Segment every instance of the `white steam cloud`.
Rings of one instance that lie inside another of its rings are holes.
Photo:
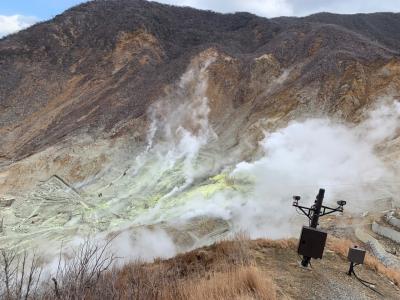
[[[265,133],[265,137],[260,143],[264,153],[262,158],[253,162],[239,162],[230,174],[233,181],[246,182],[246,191],[236,190],[220,191],[209,199],[199,196],[195,197],[177,210],[176,215],[183,219],[188,219],[202,215],[222,218],[230,222],[233,231],[246,231],[253,237],[283,238],[297,234],[298,226],[294,226],[296,213],[291,205],[292,195],[301,195],[307,204],[314,200],[319,188],[326,188],[326,202],[336,205],[332,200],[345,199],[348,203],[347,209],[357,213],[370,209],[376,200],[393,197],[398,193],[394,183],[396,171],[386,165],[376,153],[376,147],[393,137],[399,129],[400,122],[400,104],[396,102],[382,103],[369,113],[365,121],[356,126],[334,122],[328,119],[309,119],[303,122],[293,121],[286,127],[271,133]]]
[[[163,166],[159,171],[169,169],[181,163],[184,179],[181,185],[175,187],[164,197],[168,197],[182,190],[190,185],[196,177],[203,175],[205,171],[197,167],[196,170],[194,164],[202,147],[206,145],[209,140],[216,137],[216,135],[208,123],[208,115],[210,110],[208,104],[208,98],[206,97],[207,81],[207,68],[213,62],[214,58],[205,61],[194,65],[183,75],[177,87],[163,99],[157,102],[151,107],[149,112],[151,123],[148,135],[148,145],[145,152],[138,159],[139,166],[143,165],[145,160],[160,160],[164,161]]]
[[[303,122],[292,122],[287,127],[280,130],[266,135],[261,145],[265,153],[264,157],[252,163],[243,162],[238,164],[231,175],[237,178],[252,178],[254,185],[253,192],[246,204],[235,214],[240,226],[248,231],[254,236],[284,237],[293,233],[292,226],[287,222],[293,214],[293,209],[290,204],[291,196],[300,194],[308,201],[313,200],[320,187],[327,189],[327,201],[344,198],[348,203],[347,209],[357,212],[370,208],[374,201],[381,198],[393,196],[393,191],[386,184],[395,178],[394,172],[385,165],[375,152],[375,147],[387,139],[391,138],[399,127],[400,107],[399,102],[388,105],[383,105],[372,111],[364,122],[354,127],[348,125],[336,123],[327,119],[310,119]],[[259,224],[254,224],[253,220],[259,220]]]
[[[104,233],[91,238],[78,236],[58,250],[57,256],[53,254],[55,249],[43,249],[42,255],[44,259],[50,257],[50,261],[44,261],[44,268],[41,280],[47,282],[58,273],[61,269],[71,266],[83,258],[76,255],[86,251],[92,251],[96,246],[99,250],[94,255],[99,258],[101,254],[103,259],[109,259],[114,255],[115,259],[112,266],[121,267],[132,261],[152,262],[154,258],[169,258],[177,255],[177,249],[175,244],[165,230],[159,229],[148,229],[142,228],[132,232],[126,229],[113,237],[108,236]],[[92,264],[96,263],[96,259],[90,259]],[[89,264],[89,268],[94,266]]]
[[[376,107],[366,114],[364,121],[357,125],[335,122],[329,119],[309,119],[302,122],[294,121],[276,132],[265,132],[265,137],[259,144],[264,153],[263,157],[253,162],[242,162],[237,158],[238,164],[232,167],[228,175],[238,188],[220,190],[209,196],[193,192],[185,202],[170,206],[162,201],[147,213],[139,217],[146,224],[163,221],[184,222],[200,216],[224,219],[230,223],[232,231],[246,231],[253,237],[281,238],[296,235],[298,228],[293,224],[305,220],[296,218],[295,211],[291,205],[292,195],[301,195],[308,204],[314,200],[319,188],[326,188],[326,202],[335,205],[335,200],[343,199],[348,202],[347,209],[359,213],[369,209],[376,200],[393,197],[397,191],[394,182],[397,171],[386,165],[376,152],[378,146],[394,137],[400,126],[400,104],[390,99],[380,99]],[[207,68],[211,61],[199,67],[190,69],[182,78],[180,85],[170,98],[155,105],[151,113],[153,121],[150,132],[149,148],[156,150],[160,157],[172,166],[180,159],[184,158],[185,182],[176,186],[165,196],[172,199],[179,196],[193,181],[194,177],[206,174],[210,177],[214,176],[210,168],[196,161],[202,149],[215,139],[215,134],[207,120],[209,111],[205,94],[207,86]]]
[[[116,253],[126,261],[133,259],[139,259],[143,261],[151,261],[154,257],[163,258],[170,258],[177,254],[177,248],[171,237],[167,234],[165,230],[159,229],[140,229],[134,234],[129,233],[128,231],[124,231],[114,239],[110,250],[115,253]]]

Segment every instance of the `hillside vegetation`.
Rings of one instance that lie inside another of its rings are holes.
[[[352,245],[352,241],[330,238],[323,260],[313,260],[311,269],[300,267],[300,259],[296,254],[297,240],[249,240],[242,236],[232,241],[223,241],[210,246],[179,255],[171,259],[165,260],[156,259],[153,263],[132,262],[120,267],[113,267],[108,263],[115,260],[100,248],[88,242],[75,254],[80,255],[63,264],[52,278],[41,278],[41,284],[37,285],[38,270],[34,270],[30,292],[25,286],[19,290],[19,278],[10,277],[12,285],[8,294],[4,288],[3,297],[7,299],[21,299],[28,295],[28,299],[181,299],[262,299],[268,300],[279,299],[382,299],[398,299],[400,292],[400,273],[385,267],[374,258],[367,255],[365,266],[356,267],[357,274],[363,279],[374,282],[374,287],[380,294],[363,285],[353,277],[347,276],[348,264],[346,259],[348,247]],[[26,274],[32,274],[29,263],[25,270]],[[1,277],[1,284],[5,284],[5,278]],[[30,280],[27,275],[24,282]]]

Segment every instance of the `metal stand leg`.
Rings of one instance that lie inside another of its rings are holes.
[[[352,261],[350,264],[349,270],[347,274],[347,275],[351,276],[354,272],[354,264]]]

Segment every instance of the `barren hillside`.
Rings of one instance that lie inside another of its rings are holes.
[[[164,95],[166,87],[174,84],[186,69],[191,60],[203,53],[217,56],[216,62],[209,68],[210,80],[207,95],[211,98],[211,119],[217,126],[237,111],[241,111],[242,132],[261,116],[287,120],[298,116],[327,114],[355,121],[361,110],[378,96],[390,93],[397,95],[400,15],[394,14],[380,14],[343,16],[330,14],[319,14],[303,18],[285,18],[267,19],[244,13],[225,15],[188,8],[174,7],[145,1],[119,0],[115,1],[93,1],[73,8],[49,21],[41,23],[19,33],[2,39],[0,43],[1,83],[0,87],[2,144],[1,153],[3,166],[81,134],[110,139],[129,130],[136,130],[139,138],[145,134],[140,127],[144,127],[146,111],[153,102]]]

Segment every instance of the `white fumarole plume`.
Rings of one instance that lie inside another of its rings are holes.
[[[310,119],[303,122],[291,122],[287,127],[272,133],[266,133],[265,138],[260,142],[265,154],[264,157],[252,163],[243,162],[238,164],[231,175],[235,177],[253,178],[254,186],[252,195],[243,207],[233,214],[238,226],[249,231],[254,236],[266,236],[277,238],[293,234],[292,226],[288,221],[295,211],[291,206],[291,196],[300,194],[307,204],[314,200],[319,188],[326,188],[326,202],[341,199],[347,200],[348,204],[347,209],[357,212],[370,208],[374,200],[393,195],[389,189],[381,190],[380,184],[395,179],[395,173],[387,167],[375,152],[375,147],[386,140],[392,138],[400,124],[400,105],[397,101],[391,104],[383,104],[370,112],[366,120],[357,126],[351,126],[334,122],[328,119]]]
[[[303,122],[293,121],[286,127],[271,133],[265,133],[265,137],[260,143],[264,153],[262,158],[253,162],[241,162],[236,165],[230,175],[234,180],[251,182],[250,192],[231,191],[220,191],[210,199],[199,196],[177,209],[176,215],[187,219],[202,215],[220,217],[227,220],[232,224],[233,230],[247,231],[252,237],[261,237],[280,238],[297,235],[298,226],[293,226],[295,211],[291,205],[292,195],[301,195],[307,205],[312,203],[319,188],[326,188],[326,203],[336,204],[333,200],[343,199],[348,201],[347,209],[357,213],[370,209],[375,200],[396,195],[397,188],[394,182],[396,170],[389,168],[376,153],[375,148],[386,140],[391,139],[399,128],[400,105],[397,101],[390,104],[381,104],[369,113],[365,121],[357,125],[342,124],[326,119],[309,119]]]
[[[177,186],[163,197],[169,197],[189,186],[193,181],[197,177],[203,176],[207,172],[207,168],[203,169],[194,166],[201,147],[205,146],[209,140],[217,137],[215,133],[209,125],[208,116],[210,111],[206,94],[207,84],[208,79],[207,68],[216,58],[211,58],[203,62],[194,63],[183,75],[176,88],[165,97],[150,107],[149,111],[149,115],[151,122],[147,137],[148,140],[146,150],[143,154],[138,157],[137,162],[142,166],[146,160],[156,160],[160,161],[159,168],[159,173],[174,168],[178,164],[182,164],[178,171],[183,171],[184,180],[182,184]]]

